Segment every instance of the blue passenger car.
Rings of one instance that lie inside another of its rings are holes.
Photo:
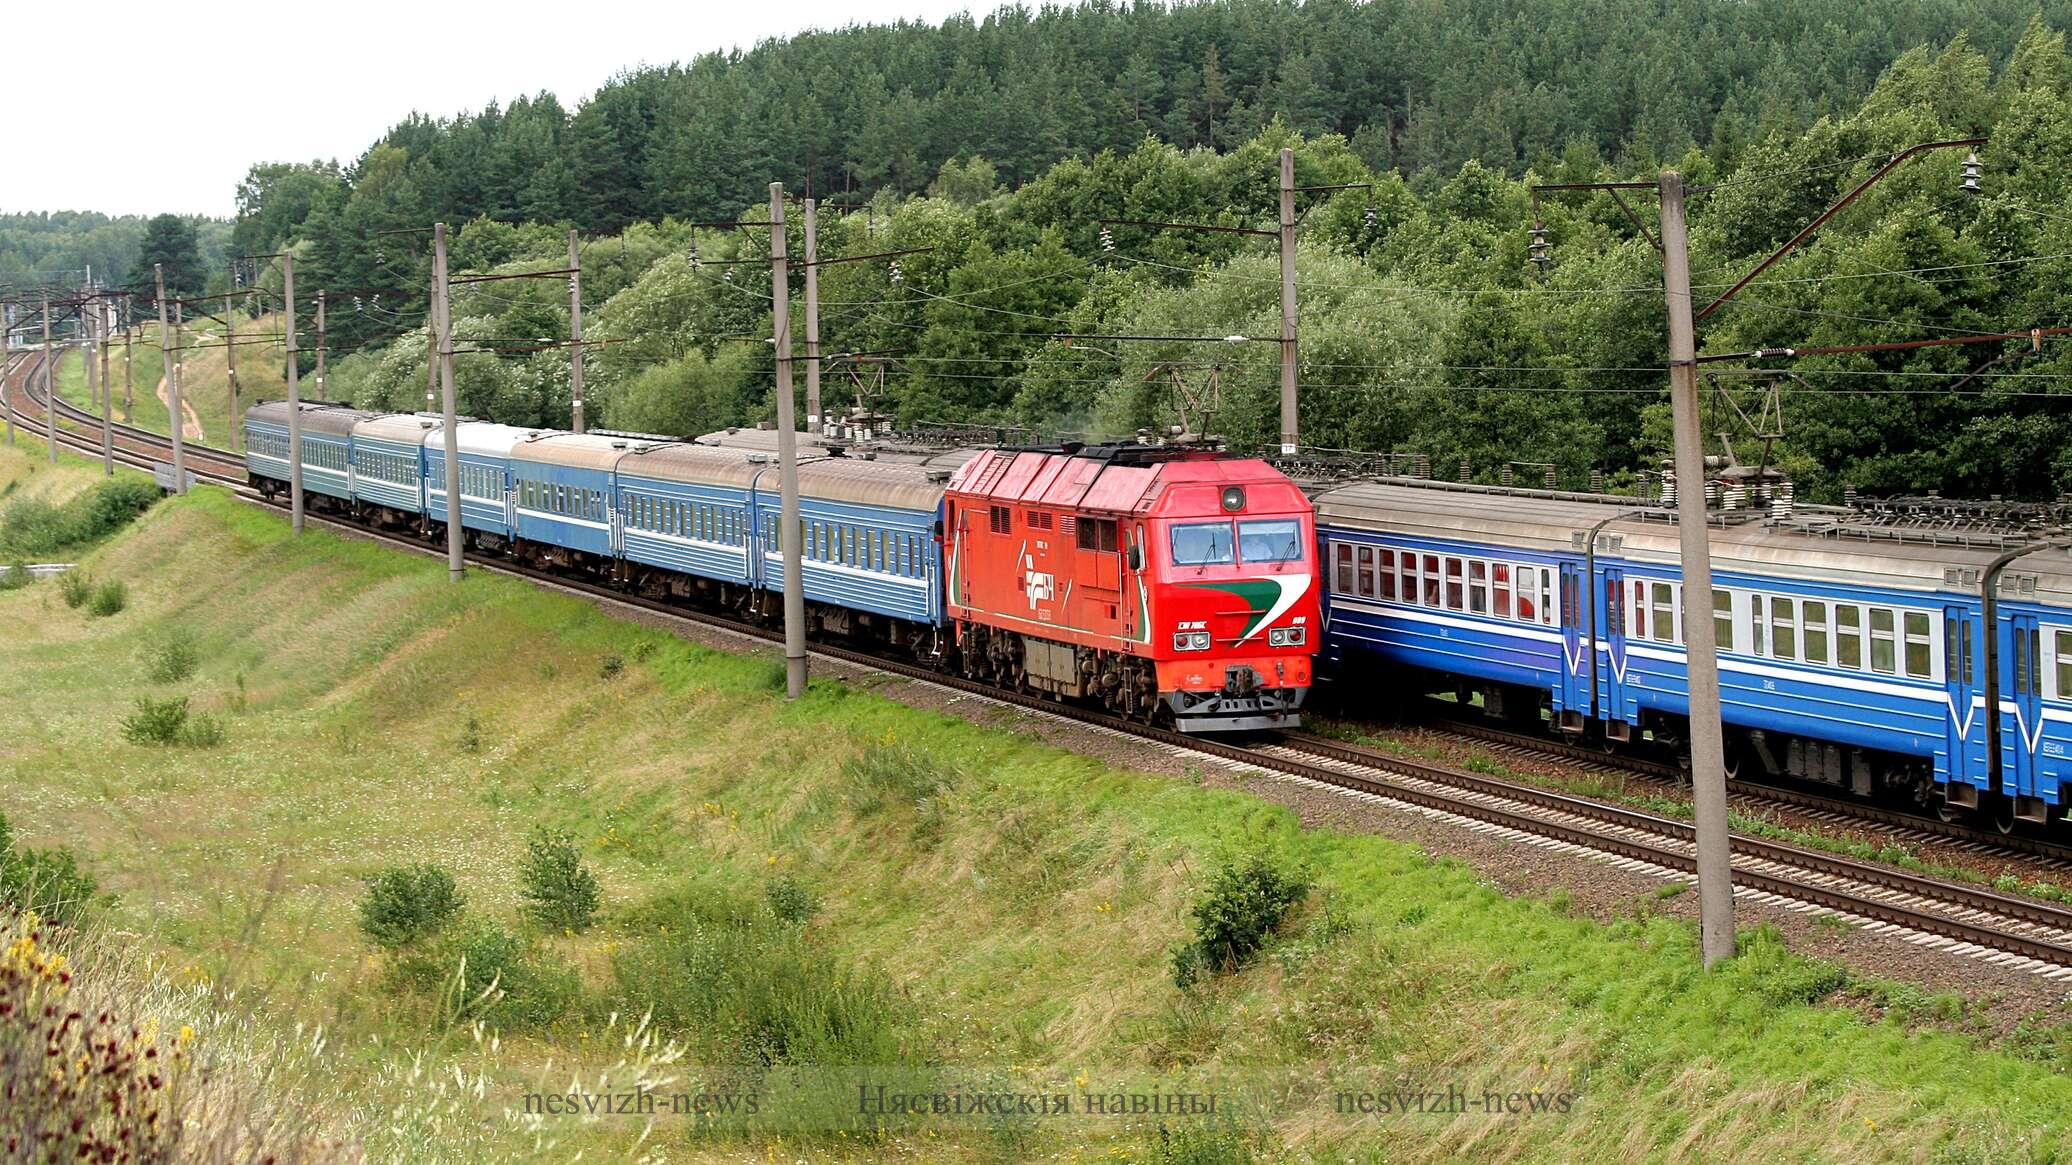
[[[299,403],[304,494],[322,495],[348,502],[353,498],[352,484],[351,433],[356,424],[377,414],[334,404],[307,401]],[[247,469],[256,483],[269,490],[284,489],[291,478],[288,461],[290,407],[286,401],[260,401],[247,410],[245,421]]]
[[[2006,547],[1858,529],[1831,514],[1786,521],[1752,513],[1713,529],[1714,593],[1699,609],[1714,617],[1730,766],[1826,783],[1862,795],[1891,794],[1964,808],[1990,800],[2014,815],[2040,821],[2062,802],[2059,786],[2072,770],[2072,620],[2066,584],[2026,577],[2036,600],[1990,611],[1996,558]],[[1326,655],[1352,674],[1424,675],[1424,690],[1451,690],[1516,719],[1537,720],[1543,707],[1556,727],[1619,741],[1645,736],[1680,751],[1688,728],[1688,685],[1677,531],[1667,512],[1628,499],[1394,482],[1363,482],[1318,493],[1318,531],[1326,574]],[[2002,710],[1996,727],[1985,713],[1990,703]],[[2061,627],[2065,676],[2057,677]]]
[[[517,443],[540,434],[538,430],[463,419],[456,429],[463,527],[500,540],[513,537],[515,500],[510,467],[510,452]],[[445,433],[436,424],[422,435],[426,476],[425,489],[429,520],[443,527],[447,514],[445,458]]]
[[[543,432],[514,443],[510,455],[511,487],[514,493],[515,537],[525,543],[571,550],[607,560],[618,554],[619,516],[614,505],[613,471],[631,444],[627,440],[562,432]]]
[[[769,462],[732,450],[671,442],[634,444],[616,465],[616,505],[622,517],[622,552],[627,561],[745,587],[756,584],[755,563],[750,550],[753,489]]]
[[[800,517],[804,534],[802,562],[806,600],[932,626],[944,622],[937,529],[948,474],[924,465],[833,457],[800,465]],[[780,497],[775,462],[766,463],[754,486],[756,544],[760,586],[777,593],[785,586],[779,531]]]
[[[440,424],[436,418],[410,414],[392,414],[366,418],[354,426],[352,437],[353,492],[356,502],[416,518],[424,514],[423,438],[425,431]]]

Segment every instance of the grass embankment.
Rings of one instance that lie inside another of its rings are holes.
[[[96,574],[130,582],[130,608],[100,621],[64,609],[44,585],[0,598],[0,801],[26,843],[70,843],[118,900],[109,919],[171,952],[175,982],[235,989],[195,1047],[267,1035],[296,1052],[298,1102],[382,1160],[633,1156],[639,1118],[522,1120],[523,1092],[627,1084],[625,1029],[644,1010],[685,1053],[662,1092],[714,1078],[683,1063],[970,1065],[979,1078],[1079,1097],[1170,1073],[1218,1073],[1284,1089],[1205,1125],[1074,1117],[956,1134],[785,1133],[752,1142],[700,1140],[668,1120],[638,1149],[666,1159],[863,1156],[1002,1160],[1049,1153],[1141,1160],[1723,1159],[2026,1161],[2072,1160],[2072,1086],[2054,1015],[2021,1041],[1992,1046],[1962,1032],[1961,1003],[1871,983],[1793,956],[1759,932],[1725,971],[1698,972],[1693,931],[1641,897],[1615,926],[1573,917],[1563,897],[1508,899],[1460,865],[1381,838],[1300,828],[1292,813],[1247,795],[1138,774],[831,683],[786,706],[775,662],[706,650],[513,581],[477,573],[454,589],[438,562],[314,531],[294,542],[279,519],[206,489],[161,506],[88,560]],[[1191,909],[1223,854],[1257,849],[1317,887],[1250,967],[1176,988],[1171,953],[1192,934]],[[363,876],[419,861],[451,870],[466,906],[451,938],[384,955],[357,928]],[[570,831],[601,886],[601,922],[587,931],[528,923],[517,871],[538,826]],[[1572,1113],[1339,1116],[1332,1090],[1556,1088],[1578,1093]],[[224,731],[214,748],[127,743],[117,725],[136,696],[187,700]],[[505,1000],[478,1005],[440,990],[442,960],[462,951],[504,969]],[[1886,1005],[1880,1023],[1830,999],[1848,985]],[[175,639],[192,647],[187,669],[162,666]],[[501,1023],[500,1043],[449,1019]]]
[[[240,448],[242,409],[261,397],[277,398],[285,394],[280,345],[247,342],[256,337],[279,335],[281,316],[273,313],[255,318],[238,316],[239,416],[232,416],[223,325],[212,320],[192,321],[183,333],[188,350],[183,353],[183,403],[202,427],[201,442],[220,448]],[[128,347],[133,381],[131,424],[160,433],[170,432],[167,404],[156,395],[163,367],[156,323],[140,326]],[[91,407],[81,350],[73,346],[64,351],[58,367],[59,393],[82,407]],[[108,369],[115,390],[112,416],[123,422],[125,396],[124,347],[119,341],[110,350]],[[305,377],[304,391],[314,396],[314,384]]]

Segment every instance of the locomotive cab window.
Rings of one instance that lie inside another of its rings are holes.
[[[1225,565],[1234,564],[1235,559],[1231,524],[1226,522],[1180,524],[1172,526],[1169,535],[1173,565],[1182,566]]]
[[[1238,524],[1238,550],[1240,558],[1246,563],[1273,563],[1299,561],[1302,557],[1299,521],[1292,519],[1241,520]]]

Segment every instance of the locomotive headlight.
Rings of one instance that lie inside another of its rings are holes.
[[[1211,646],[1211,634],[1205,631],[1195,631],[1193,632],[1178,632],[1172,637],[1175,651],[1206,650]]]
[[[1292,627],[1269,629],[1268,640],[1270,646],[1299,646],[1306,643],[1306,627],[1296,626]]]
[[[1244,509],[1246,502],[1245,490],[1240,486],[1233,485],[1225,487],[1222,491],[1220,500],[1222,508],[1227,512],[1236,512]]]

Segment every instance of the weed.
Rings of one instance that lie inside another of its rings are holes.
[[[544,1028],[574,1009],[582,997],[581,979],[574,970],[528,948],[524,941],[496,926],[484,925],[456,934],[425,951],[407,956],[396,965],[396,981],[400,987],[435,996],[440,1025],[480,1021],[496,1029]]]
[[[127,589],[125,584],[119,580],[111,580],[96,587],[87,603],[88,615],[96,617],[109,617],[121,612],[127,606]]]
[[[1292,908],[1307,895],[1311,887],[1304,873],[1280,867],[1263,849],[1240,859],[1226,860],[1214,874],[1207,889],[1193,907],[1196,939],[1174,953],[1172,970],[1175,983],[1184,989],[1192,986],[1207,971],[1231,973],[1249,961]]]
[[[805,923],[818,911],[818,903],[811,891],[788,874],[771,881],[766,889],[766,899],[771,912],[779,920],[793,925]]]
[[[381,947],[393,950],[414,945],[444,930],[460,914],[464,901],[451,875],[434,864],[389,867],[367,879],[367,887],[359,906],[359,928]]]
[[[91,576],[81,570],[69,570],[59,576],[59,593],[68,608],[77,609],[86,604],[94,593],[94,584]]]
[[[1144,1147],[1131,1158],[1147,1165],[1247,1165],[1260,1159],[1260,1153],[1267,1147],[1261,1134],[1247,1128],[1234,1116],[1220,1113],[1217,1118],[1206,1118],[1200,1121],[1161,1122],[1147,1138]]]
[[[0,814],[0,905],[18,912],[31,914],[60,926],[75,926],[91,908],[112,902],[112,897],[101,893],[96,878],[79,868],[74,854],[67,848],[35,849],[14,845],[11,824]]]
[[[1690,889],[1690,884],[1679,880],[1665,883],[1655,888],[1653,895],[1656,899],[1665,900],[1684,894]]]
[[[157,642],[150,650],[146,666],[147,677],[154,683],[169,683],[187,679],[193,675],[199,665],[199,652],[191,636],[184,632],[175,632]]]
[[[657,650],[657,645],[653,640],[644,639],[632,646],[628,653],[635,662],[647,662],[654,656]]]
[[[945,793],[957,784],[963,775],[957,768],[930,751],[890,739],[872,744],[844,761],[841,772],[852,808],[861,816],[871,816],[891,806],[908,807],[928,816]]]
[[[482,725],[478,716],[470,712],[464,720],[457,744],[459,751],[470,754],[479,752],[482,744]]]
[[[521,869],[522,895],[528,902],[527,913],[539,924],[552,930],[585,931],[594,923],[599,899],[597,880],[584,865],[570,833],[539,826],[528,842],[528,852]]]
[[[599,672],[600,678],[608,681],[616,679],[623,673],[625,666],[625,659],[616,652],[605,656],[600,663]]]
[[[138,696],[136,712],[122,720],[123,738],[134,744],[153,746],[181,745],[203,748],[219,746],[226,737],[221,722],[216,717],[191,712],[187,696],[161,700]]]
[[[1554,913],[1564,916],[1572,916],[1575,911],[1574,901],[1571,893],[1566,887],[1557,887],[1548,895],[1547,902],[1549,907]]]

